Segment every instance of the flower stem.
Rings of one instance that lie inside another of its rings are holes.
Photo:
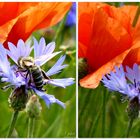
[[[67,13],[64,18],[60,23],[58,28],[56,32],[56,34],[54,38],[54,40],[56,43],[56,45],[59,45],[60,39],[59,40],[60,36],[60,35],[63,29],[67,18]]]
[[[135,119],[130,119],[128,125],[128,127],[126,133],[126,138],[128,138],[133,124],[133,120]]]
[[[90,128],[89,135],[87,136],[92,137],[93,137],[95,132],[97,128],[97,126],[99,122],[100,117],[102,112],[102,106],[99,110],[99,112],[97,112],[97,114],[93,122],[92,123],[91,130]]]
[[[103,109],[102,116],[102,137],[105,137],[105,121],[106,117],[105,119],[106,111],[106,106],[105,108],[106,104],[106,92],[103,92],[103,102],[102,111]],[[107,91],[107,90],[106,89],[106,91]]]
[[[7,136],[7,138],[10,137],[15,127],[16,122],[18,115],[19,111],[14,111],[12,117],[10,125]]]
[[[33,138],[34,128],[35,122],[35,118],[29,118],[28,125],[28,138]]]
[[[134,18],[132,25],[134,28],[136,26],[140,13],[140,2],[139,5]]]

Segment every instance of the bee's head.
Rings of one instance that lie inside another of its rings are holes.
[[[25,57],[20,57],[18,61],[18,65],[22,68],[24,69],[28,69],[33,67],[35,65],[34,60],[32,57],[27,57],[23,58]]]

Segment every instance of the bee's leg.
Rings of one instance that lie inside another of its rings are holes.
[[[38,89],[41,91],[46,92],[46,90],[44,89]]]
[[[31,84],[31,79],[29,79],[28,86],[32,85]]]
[[[28,72],[29,76],[29,80],[28,84],[30,87],[32,80],[31,81],[32,78],[30,72]]]
[[[46,92],[46,90],[42,88],[38,88],[34,86],[31,87],[35,88],[40,91],[45,92]]]
[[[40,91],[45,92],[47,90],[43,89],[39,89]]]
[[[49,80],[50,78],[50,77],[46,75],[46,74],[42,69],[42,74],[44,78]]]
[[[26,80],[29,74],[29,77],[28,86],[32,85],[31,84],[31,74],[30,70],[28,70],[26,76]]]
[[[19,67],[17,71],[15,72],[25,72],[28,71]]]
[[[25,78],[27,79],[28,75],[30,75],[28,70]]]

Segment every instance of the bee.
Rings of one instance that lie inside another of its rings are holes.
[[[27,78],[29,74],[30,80],[29,78],[29,83],[28,83],[30,86],[31,82],[32,80],[33,82],[34,83],[36,88],[39,90],[44,91],[43,87],[44,85],[44,78],[48,80],[49,79],[50,79],[40,67],[36,65],[34,59],[31,57],[21,57],[18,59],[18,63],[19,71],[21,71],[26,72],[27,70],[26,78]]]

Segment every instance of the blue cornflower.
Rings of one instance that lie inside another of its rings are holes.
[[[103,82],[105,87],[106,87],[110,90],[113,91],[117,91],[123,94],[124,95],[129,96],[127,97],[131,100],[135,98],[136,96],[138,99],[140,104],[140,70],[138,65],[136,64],[134,64],[132,69],[127,66],[126,68],[126,72],[124,72],[124,69],[122,65],[119,67],[121,68],[115,67],[115,72],[112,72],[103,77],[102,82]]]
[[[68,26],[72,26],[76,24],[76,2],[73,2],[72,6],[68,14],[66,21],[66,25]]]
[[[14,71],[13,67],[11,67],[9,62],[7,58],[7,56],[6,49],[2,46],[4,45],[0,44],[0,73],[1,81],[4,82],[10,83],[5,87],[13,86],[17,87],[15,88],[22,86],[20,85],[25,85],[26,82],[25,82],[24,78],[20,75],[17,76],[17,75]]]
[[[46,94],[45,91],[41,90],[38,90],[35,86],[33,82],[33,80],[29,79],[32,77],[26,77],[27,73],[28,72],[19,71],[18,62],[18,61],[21,57],[24,58],[29,57],[33,49],[34,51],[34,61],[35,65],[40,67],[48,61],[55,56],[61,52],[57,52],[53,53],[53,52],[55,48],[55,43],[53,42],[46,45],[45,40],[44,38],[41,38],[39,42],[39,44],[35,38],[34,39],[34,44],[31,48],[30,45],[30,43],[26,44],[25,44],[23,40],[20,39],[17,44],[17,47],[13,44],[9,42],[8,44],[9,50],[6,50],[1,44],[0,48],[1,52],[0,53],[0,76],[2,77],[2,81],[5,82],[9,82],[11,87],[11,85],[15,86],[15,88],[25,85],[27,89],[32,90],[46,102],[47,106],[48,106],[53,103],[56,103],[62,106],[63,107],[65,107],[64,103],[55,98],[53,95]],[[72,78],[53,79],[50,78],[44,81],[45,84],[49,84],[65,88],[65,87],[70,85],[74,83],[74,79]],[[50,77],[50,76],[58,73],[68,65],[63,65],[64,59],[65,61],[65,56],[61,56],[59,59],[51,69],[45,73],[46,75]],[[7,54],[16,64],[17,65],[10,66],[10,64],[7,58]],[[31,84],[29,86],[29,80],[31,80]]]

